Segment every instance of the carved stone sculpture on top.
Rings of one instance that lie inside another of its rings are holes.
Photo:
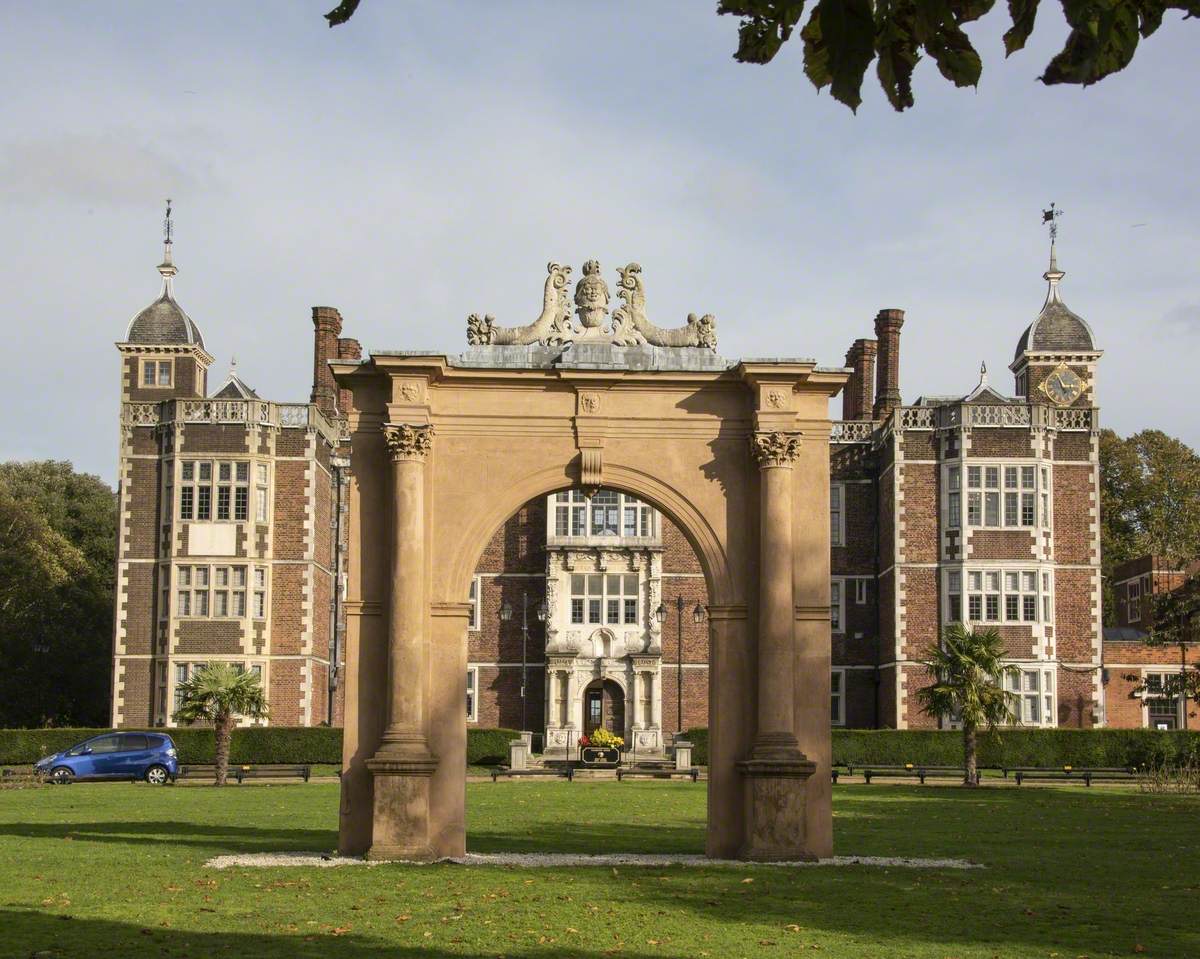
[[[645,295],[640,266],[633,262],[618,270],[617,294],[624,302],[609,315],[610,293],[596,260],[584,263],[583,274],[576,287],[574,299],[577,322],[572,320],[567,291],[571,268],[550,262],[544,289],[542,314],[533,323],[522,327],[499,327],[491,315],[472,314],[468,319],[468,342],[472,345],[516,345],[539,344],[551,346],[574,342],[610,343],[616,345],[650,344],[655,346],[716,348],[715,318],[709,314],[699,317],[690,313],[685,327],[665,329],[652,324],[645,315]]]

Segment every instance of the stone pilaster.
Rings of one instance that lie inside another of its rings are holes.
[[[385,426],[384,435],[391,458],[393,519],[390,534],[390,579],[391,593],[388,635],[388,677],[387,722],[378,752],[367,764],[374,778],[374,831],[368,859],[428,859],[434,856],[429,837],[430,778],[438,765],[427,741],[425,687],[429,664],[429,643],[425,631],[425,517],[424,512],[425,458],[432,445],[432,427],[403,425]]]
[[[805,845],[806,823],[805,803],[806,781],[816,767],[801,752],[795,735],[794,684],[795,661],[793,555],[793,464],[800,450],[800,437],[798,433],[775,431],[755,434],[752,449],[760,467],[760,541],[757,730],[750,756],[738,764],[745,781],[745,842],[741,855],[747,859],[764,861],[808,858]]]

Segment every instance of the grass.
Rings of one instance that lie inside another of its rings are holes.
[[[774,868],[590,868],[546,870],[455,866],[205,870],[206,858],[231,851],[326,850],[334,845],[339,793],[331,783],[205,789],[108,784],[0,792],[0,957],[274,957],[369,959],[418,956],[736,956],[912,957],[916,959],[1113,956],[1200,956],[1195,914],[1200,888],[1194,865],[1200,849],[1200,799],[1097,788],[984,788],[839,785],[835,791],[836,850],[842,854],[970,857],[988,866],[975,872],[857,868],[787,870]],[[571,782],[472,783],[467,787],[472,850],[637,851],[694,852],[702,849],[705,808],[704,784]]]

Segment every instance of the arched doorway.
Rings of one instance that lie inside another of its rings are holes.
[[[625,699],[625,693],[621,686],[612,679],[595,679],[584,689],[581,726],[584,736],[591,737],[597,729],[604,729],[623,738],[627,737]]]
[[[428,859],[465,853],[465,731],[467,602],[474,565],[494,532],[522,503],[558,490],[609,487],[630,492],[669,516],[694,549],[708,586],[710,649],[708,855],[754,859],[810,858],[832,853],[829,754],[829,398],[843,386],[845,372],[819,369],[812,360],[725,361],[706,348],[543,344],[479,347],[461,355],[376,353],[363,362],[333,364],[340,385],[351,392],[352,470],[345,738],[339,849],[376,858]]]

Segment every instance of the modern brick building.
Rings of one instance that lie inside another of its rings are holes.
[[[1183,566],[1149,554],[1116,566],[1111,574],[1116,625],[1104,629],[1103,667],[1107,725],[1118,728],[1200,729],[1200,710],[1194,700],[1186,702],[1163,684],[1165,679],[1200,667],[1200,623],[1190,622],[1173,637],[1181,642],[1149,642],[1154,625],[1156,598],[1167,594],[1200,593],[1200,564]]]
[[[309,403],[278,403],[262,399],[234,371],[210,394],[209,369],[213,361],[199,329],[174,299],[169,210],[161,296],[134,317],[117,348],[121,359],[121,399],[118,492],[119,516],[112,703],[113,726],[172,726],[176,686],[201,664],[218,659],[261,674],[271,706],[270,724],[307,725],[341,722],[341,691],[336,670],[341,660],[340,569],[344,562],[344,478],[341,466],[339,399],[326,360],[358,354],[357,342],[337,338],[342,323],[335,310],[315,308],[316,354],[313,392]]]

